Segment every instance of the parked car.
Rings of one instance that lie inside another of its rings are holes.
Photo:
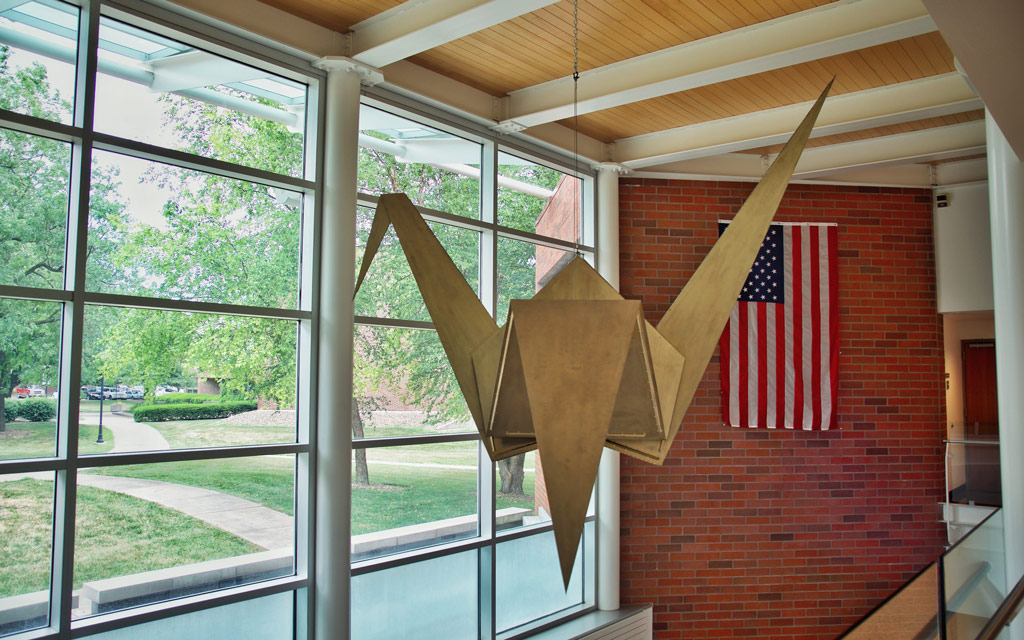
[[[89,387],[84,387],[83,390],[85,394],[87,399],[98,400],[104,397],[102,391],[99,387],[91,386]]]
[[[15,397],[21,399],[29,397],[31,390],[27,387],[16,387],[12,393],[12,397]]]
[[[32,386],[29,390],[29,396],[27,397],[33,398],[37,397],[40,398],[45,397],[45,390],[40,387],[36,386]]]
[[[140,385],[135,387],[131,387],[127,392],[127,398],[130,399],[139,400],[143,399],[144,395],[144,389]]]

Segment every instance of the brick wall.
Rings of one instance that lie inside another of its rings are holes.
[[[936,313],[930,191],[917,189],[792,185],[775,220],[838,223],[840,336],[839,429],[825,433],[734,429],[722,423],[717,354],[711,362],[665,465],[659,467],[622,457],[622,602],[654,603],[656,638],[834,638],[941,552],[945,534],[936,505],[943,495],[944,390],[941,319]],[[746,183],[622,179],[620,188],[621,292],[628,298],[642,300],[648,319],[656,324],[717,237],[717,220],[733,216],[754,186]]]

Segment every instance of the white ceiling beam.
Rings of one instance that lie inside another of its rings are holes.
[[[554,3],[558,0],[408,0],[402,4],[374,16],[353,26],[351,36],[352,52],[350,57],[370,66],[382,67]]]
[[[937,28],[918,0],[841,0],[826,5],[582,72],[579,79],[577,113],[584,114],[848,52],[933,31]],[[570,117],[573,113],[573,80],[567,77],[512,92],[508,97],[508,112],[499,126],[521,129]]]
[[[924,163],[985,152],[985,121],[979,120],[965,123],[809,149],[804,152],[794,172],[794,177],[798,179],[808,179],[857,168],[910,163]]]
[[[808,102],[617,140],[613,145],[613,157],[615,161],[635,169],[783,143],[787,141],[812,103]],[[949,73],[827,98],[811,136],[818,137],[868,129],[980,109],[984,106],[959,73]]]

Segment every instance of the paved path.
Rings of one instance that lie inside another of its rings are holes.
[[[171,446],[158,431],[149,425],[137,423],[130,417],[104,412],[103,417],[103,425],[114,434],[114,446],[110,453],[169,450]],[[99,413],[81,413],[80,418],[80,424],[91,425],[98,425],[99,419]]]
[[[124,477],[79,473],[78,484],[117,492],[159,504],[194,517],[266,549],[292,548],[294,538],[292,517],[248,500],[206,489],[159,481]]]

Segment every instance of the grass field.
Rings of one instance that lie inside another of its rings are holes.
[[[7,424],[7,430],[0,434],[0,459],[19,459],[37,457],[51,457],[55,455],[56,447],[56,422],[38,422],[34,423],[17,421]],[[95,444],[99,428],[95,425],[81,425],[79,431],[79,453],[84,454],[92,454],[105,453],[113,447],[113,436],[107,428],[103,429],[104,444]]]
[[[219,558],[238,556],[259,551],[258,547],[195,519],[159,505],[120,494],[84,486],[78,488],[75,549],[74,588],[79,588],[82,582],[125,575]],[[23,479],[0,483],[0,558],[0,597],[22,594],[45,589],[49,587],[54,488],[52,481]]]

